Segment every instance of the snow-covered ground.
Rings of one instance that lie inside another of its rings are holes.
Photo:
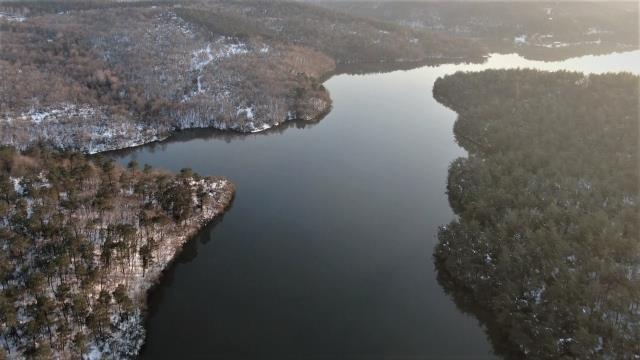
[[[9,22],[22,22],[26,20],[26,17],[19,15],[0,12],[0,20],[5,20]]]
[[[207,65],[214,61],[229,57],[248,53],[249,50],[246,44],[242,42],[234,43],[227,43],[230,39],[222,35],[216,42],[207,44],[205,48],[194,51],[193,54],[192,67],[196,70],[202,70]]]
[[[558,48],[575,47],[589,45],[601,45],[602,41],[601,39],[572,42],[554,41],[554,34],[549,34],[529,36],[525,34],[522,34],[515,37],[513,41],[514,45],[519,46],[524,46],[528,45],[531,46],[549,48],[553,49]],[[593,34],[602,34],[607,32],[591,29],[586,34],[590,35]]]
[[[19,114],[4,114],[0,119],[0,142],[22,149],[41,141],[62,149],[72,149],[91,154],[115,149],[137,146],[146,143],[163,139],[168,135],[168,129],[161,126],[155,127],[133,121],[128,118],[111,114],[108,109],[86,105],[63,104],[30,110]]]
[[[206,47],[195,50],[192,54],[191,65],[191,70],[196,73],[196,88],[190,93],[183,96],[182,102],[187,102],[197,95],[206,93],[206,87],[203,81],[203,70],[209,65],[223,59],[246,54],[250,52],[249,48],[247,44],[238,40],[224,36],[220,36],[216,41],[207,43]],[[258,50],[262,53],[268,52],[268,45]]]
[[[3,117],[0,121],[12,122],[15,121],[29,121],[34,124],[40,124],[44,122],[52,122],[64,117],[76,117],[87,118],[95,116],[98,112],[96,109],[89,105],[59,104],[58,106],[38,109],[34,108],[15,117]]]

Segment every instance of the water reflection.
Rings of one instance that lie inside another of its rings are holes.
[[[437,281],[444,291],[453,301],[461,312],[474,316],[478,320],[480,325],[484,328],[490,343],[495,354],[506,359],[517,359],[522,358],[522,352],[513,351],[507,338],[507,334],[495,320],[495,315],[487,311],[476,302],[471,291],[458,285],[447,272],[445,268],[436,261],[435,264],[437,272]]]
[[[225,214],[217,217],[203,228],[194,238],[184,244],[179,254],[175,259],[162,273],[161,281],[154,286],[149,292],[150,298],[153,300],[148,302],[148,311],[152,313],[156,311],[157,305],[163,303],[165,293],[170,290],[175,280],[175,275],[176,269],[179,264],[187,264],[197,258],[199,246],[209,244],[215,237],[215,230],[224,220]],[[227,210],[230,211],[233,206],[233,202]]]
[[[624,70],[640,72],[640,52],[572,59],[562,62],[536,62],[514,55],[493,55],[482,64],[449,64],[367,75],[336,75],[324,83],[333,98],[333,110],[319,123],[291,122],[259,134],[240,134],[208,130],[182,131],[166,141],[110,154],[124,164],[131,159],[172,170],[189,167],[204,175],[224,175],[238,185],[233,207],[219,224],[208,226],[187,248],[150,297],[147,343],[141,358],[361,358],[374,359],[401,358],[493,358],[492,351],[508,357],[491,323],[459,289],[452,288],[433,267],[431,257],[438,226],[449,222],[453,216],[445,191],[449,162],[466,153],[455,144],[452,129],[456,114],[432,99],[431,90],[436,78],[458,71],[478,71],[489,68],[532,67],[547,70],[562,69],[595,72]]]
[[[161,152],[166,151],[167,147],[175,143],[187,143],[194,140],[209,140],[222,141],[226,143],[230,143],[234,141],[243,141],[252,140],[258,137],[261,137],[284,133],[288,129],[309,129],[318,123],[321,119],[314,121],[294,120],[284,122],[278,125],[263,131],[254,133],[245,133],[233,131],[226,131],[208,128],[200,129],[187,129],[174,132],[170,137],[165,140],[154,142],[140,146],[112,151],[104,154],[121,157],[137,153],[141,147],[150,153]]]

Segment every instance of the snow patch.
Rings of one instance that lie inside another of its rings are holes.
[[[250,131],[251,133],[255,133],[263,131],[268,129],[272,127],[272,126],[266,123],[263,123],[263,124],[257,127],[253,127],[254,128]],[[251,125],[253,126],[253,124]],[[275,125],[277,125],[276,123]]]
[[[232,39],[227,37],[222,36],[213,43],[207,43],[206,47],[192,51],[191,69],[197,73],[196,82],[196,88],[188,94],[184,95],[181,101],[185,103],[195,96],[207,92],[203,82],[203,77],[202,72],[208,65],[222,59],[249,53],[249,49],[246,43],[236,41],[231,43]],[[269,48],[267,46],[260,49],[261,53],[269,52]]]
[[[536,304],[540,304],[542,301],[542,296],[544,293],[546,289],[546,286],[544,285],[540,288],[534,289],[529,292],[529,294]]]
[[[594,27],[590,27],[590,29],[589,27],[586,33],[585,31],[585,35],[589,35],[604,34],[609,34],[613,33],[612,31],[608,30],[602,30]]]
[[[243,107],[237,109],[236,115],[240,117],[241,116],[244,114],[244,115],[247,119],[252,120],[254,119],[254,113],[253,108],[252,106],[248,106],[248,107],[241,108]]]
[[[4,19],[10,22],[22,22],[26,20],[26,17],[14,14],[4,13],[5,12],[0,12],[0,19]]]
[[[523,34],[523,35],[516,36],[514,39],[514,44],[518,45],[522,45],[527,44],[527,35]]]
[[[55,121],[63,117],[78,117],[87,118],[96,115],[96,109],[88,105],[61,104],[56,107],[51,107],[38,109],[33,108],[28,111],[17,116],[16,119],[9,117],[4,118],[3,120],[9,122],[16,120],[28,121],[35,124],[39,124],[50,121]]]
[[[248,53],[249,50],[246,44],[241,42],[233,43],[225,43],[230,39],[226,37],[222,37],[214,43],[208,43],[206,47],[201,49],[195,50],[192,54],[192,67],[194,70],[201,71],[204,67],[213,62],[221,59]]]
[[[12,182],[14,189],[14,190],[18,195],[22,195],[24,191],[24,190],[21,184],[21,178],[10,177],[10,181]]]

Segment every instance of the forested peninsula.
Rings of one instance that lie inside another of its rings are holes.
[[[186,241],[204,225],[223,212],[230,204],[234,195],[234,186],[229,180],[218,177],[202,177],[187,168],[174,175],[132,162],[125,168],[104,157],[88,157],[79,153],[62,152],[35,147],[22,153],[8,147],[0,147],[0,286],[0,358],[131,358],[137,354],[144,340],[143,316],[146,300],[146,291],[152,286]]]
[[[458,219],[440,229],[435,258],[440,275],[451,293],[463,293],[487,312],[489,332],[507,343],[505,351],[509,356],[542,359],[575,358],[634,358],[640,356],[640,225],[638,87],[640,77],[626,73],[594,75],[566,72],[549,73],[530,70],[490,70],[477,73],[457,73],[437,80],[433,90],[435,98],[459,114],[454,130],[457,141],[468,153],[468,157],[456,159],[449,168],[448,197]]]

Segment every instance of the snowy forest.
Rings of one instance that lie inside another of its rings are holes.
[[[130,358],[137,354],[144,340],[143,311],[146,304],[146,292],[158,279],[162,271],[191,236],[205,224],[229,206],[234,194],[234,185],[224,178],[202,177],[188,169],[174,175],[132,162],[125,169],[106,157],[89,158],[85,155],[47,150],[38,147],[22,152],[3,146],[0,150],[0,344],[0,357],[45,359],[54,358]]]
[[[307,4],[256,1],[189,2],[33,1],[35,2],[0,2],[0,34],[3,50],[0,54],[0,75],[4,80],[0,86],[0,142],[22,149],[42,141],[61,148],[93,153],[132,146],[163,139],[175,130],[207,127],[244,132],[261,131],[288,120],[318,121],[330,109],[331,101],[320,81],[335,69],[336,63],[416,61],[479,58],[483,53],[482,48],[471,41],[350,16]]]
[[[448,191],[449,200],[459,219],[441,228],[435,256],[438,269],[450,290],[471,298],[489,312],[488,328],[513,346],[504,350],[510,357],[550,358],[629,358],[640,352],[640,201],[638,151],[639,77],[629,74],[586,75],[570,72],[543,72],[531,70],[490,70],[478,73],[459,73],[436,80],[434,98],[459,113],[454,129],[457,142],[470,154],[453,162],[449,168]]]

